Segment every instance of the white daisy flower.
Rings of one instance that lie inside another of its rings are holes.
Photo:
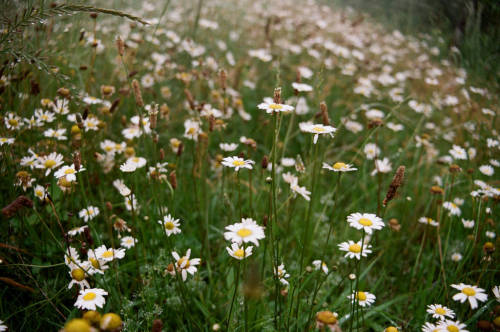
[[[257,106],[259,109],[266,110],[266,113],[281,112],[290,112],[294,110],[294,107],[289,105],[284,104],[280,104],[272,102],[265,102],[261,103]]]
[[[102,260],[107,262],[111,261],[115,259],[121,259],[125,257],[125,250],[121,248],[117,249],[108,248],[107,249],[105,245],[101,245],[101,246],[95,249],[95,255],[97,259]]]
[[[433,318],[443,320],[447,318],[449,318],[454,319],[455,315],[454,311],[446,307],[439,304],[432,304],[427,306],[427,313],[431,314]]]
[[[0,146],[4,145],[5,144],[10,145],[14,143],[15,139],[13,138],[1,137],[0,140]]]
[[[54,176],[58,179],[65,177],[66,181],[71,182],[77,181],[76,180],[76,173],[78,173],[85,170],[85,168],[81,167],[77,172],[75,165],[73,164],[69,166],[64,165],[54,173]]]
[[[36,197],[37,197],[42,201],[44,201],[46,198],[46,194],[45,189],[44,187],[40,185],[36,185],[34,189],[34,193]]]
[[[332,165],[326,164],[328,163],[323,163],[322,169],[327,169],[336,172],[348,172],[357,170],[357,168],[352,167],[352,164],[346,164],[342,162],[337,162]]]
[[[382,160],[378,159],[375,160],[375,169],[372,171],[371,176],[373,176],[377,174],[378,173],[387,173],[391,171],[392,169],[392,165],[389,160],[388,158],[383,158]]]
[[[137,242],[137,239],[136,239],[131,236],[126,236],[121,239],[121,246],[127,248],[125,249],[129,249],[133,247],[134,247]]]
[[[236,259],[241,260],[253,254],[252,253],[253,246],[249,246],[245,248],[245,247],[233,242],[230,247],[232,248],[226,247],[226,249],[230,256]]]
[[[350,226],[360,230],[363,229],[368,234],[372,234],[373,230],[379,230],[384,227],[384,223],[381,218],[380,218],[374,214],[364,213],[352,213],[346,218]]]
[[[231,152],[235,150],[238,146],[238,144],[234,143],[220,143],[219,145],[220,149],[227,152]]]
[[[473,228],[475,223],[474,220],[467,220],[462,218],[462,221],[464,228],[468,228],[469,229]]]
[[[468,327],[464,324],[458,321],[444,320],[439,323],[437,327],[437,332],[470,332],[464,328]]]
[[[453,296],[453,300],[463,303],[468,300],[472,309],[476,309],[478,306],[478,301],[482,302],[486,301],[488,296],[484,293],[484,289],[478,287],[474,285],[468,285],[462,283],[458,284],[452,284],[451,286],[456,289],[461,291]]]
[[[76,236],[78,234],[82,234],[88,226],[85,225],[81,227],[76,227],[68,231],[67,234],[70,236]]]
[[[461,254],[459,253],[453,253],[451,256],[452,261],[457,262],[461,260],[463,258]]]
[[[196,141],[198,140],[198,136],[201,132],[200,124],[198,121],[189,119],[184,122],[185,131],[184,136],[185,137]]]
[[[363,307],[367,307],[374,303],[376,298],[376,296],[368,292],[359,291],[357,292],[353,292],[353,294],[346,297],[348,297],[354,303],[355,301],[359,303],[359,305]]]
[[[45,175],[46,176],[50,174],[52,170],[60,166],[63,162],[63,157],[62,155],[57,153],[58,152],[53,152],[46,156],[41,156],[39,157],[35,166],[37,168],[44,169],[46,170]]]
[[[228,167],[235,168],[235,171],[237,171],[241,168],[253,169],[253,164],[255,164],[256,163],[252,160],[244,160],[243,158],[235,157],[227,157],[223,159],[222,164],[223,165]]]
[[[479,167],[479,171],[483,174],[487,176],[492,176],[494,174],[494,170],[492,166],[488,165],[483,165]]]
[[[499,301],[500,303],[500,286],[497,285],[492,288],[492,291],[498,303]]]
[[[104,297],[109,293],[102,289],[96,288],[90,288],[88,289],[84,289],[80,290],[79,295],[75,303],[74,306],[83,310],[95,310],[98,308],[103,308],[106,301]]]
[[[424,332],[435,332],[437,331],[437,327],[436,325],[429,322],[427,322],[422,326],[421,331]]]
[[[316,270],[322,269],[321,270],[326,274],[328,274],[329,270],[327,265],[326,263],[321,261],[322,260],[314,260],[312,263]]]
[[[179,219],[175,219],[169,214],[165,216],[164,215],[163,220],[158,220],[158,223],[162,225],[164,227],[166,235],[169,236],[173,234],[177,234],[181,233],[181,229],[179,228],[180,224]]]
[[[184,282],[187,278],[187,273],[194,275],[194,274],[197,270],[196,265],[199,265],[201,262],[200,258],[198,258],[190,259],[191,249],[188,249],[185,256],[181,257],[179,255],[176,251],[172,252],[172,255],[176,261],[176,270],[181,273],[182,279]]]
[[[234,242],[238,244],[251,242],[258,246],[259,246],[259,240],[265,239],[264,227],[258,225],[256,221],[250,218],[242,218],[241,222],[230,225],[224,228],[228,231],[224,233],[225,239]]]
[[[444,208],[449,211],[450,215],[454,215],[459,216],[461,215],[461,210],[455,203],[447,201],[443,203],[443,208]]]
[[[339,244],[339,249],[346,252],[345,257],[350,259],[355,258],[359,260],[361,259],[361,256],[365,257],[372,252],[370,248],[371,248],[371,246],[365,243],[364,243],[362,248],[362,241],[355,242],[351,240]]]
[[[439,225],[438,222],[437,222],[431,218],[427,217],[420,217],[418,220],[419,223],[421,223],[429,225],[436,227]]]
[[[308,85],[309,84],[293,82],[292,85],[293,89],[299,92],[309,92],[313,90],[312,86]]]
[[[300,130],[304,132],[312,133],[314,134],[313,143],[316,144],[318,139],[319,135],[325,134],[329,134],[333,139],[335,133],[337,129],[331,126],[320,124],[315,124],[307,122],[302,122],[300,123],[299,124]]]
[[[306,201],[310,201],[310,198],[311,192],[307,190],[305,186],[303,187],[299,186],[298,183],[298,179],[296,179],[296,180],[290,183],[290,188],[295,196],[295,194],[297,194],[301,195]]]
[[[372,160],[379,155],[381,151],[379,147],[376,144],[372,143],[367,143],[364,148],[364,152],[366,156],[367,159]]]
[[[79,213],[79,217],[84,219],[85,222],[87,222],[92,219],[99,215],[99,208],[94,206],[89,206],[89,207],[82,209]]]
[[[275,275],[283,285],[287,285],[290,283],[285,279],[287,279],[291,276],[286,272],[285,267],[283,263],[276,268],[275,266],[274,271]]]
[[[453,145],[452,149],[449,150],[450,155],[455,159],[460,160],[466,160],[467,158],[467,154],[465,150],[461,147],[457,145]]]
[[[86,275],[85,271],[82,269],[77,267],[69,271],[68,271],[72,279],[68,286],[68,289],[71,289],[75,284],[79,286],[81,290],[86,288],[90,288],[90,286],[87,280],[85,279]]]

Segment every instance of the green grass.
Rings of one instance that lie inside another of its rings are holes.
[[[115,313],[122,317],[124,331],[150,331],[159,318],[165,331],[211,331],[217,323],[222,330],[241,331],[307,330],[316,328],[316,313],[327,310],[338,313],[338,326],[344,331],[381,331],[392,325],[403,331],[418,331],[425,322],[436,322],[426,311],[429,304],[441,304],[455,311],[456,318],[472,332],[480,320],[491,322],[499,314],[492,288],[499,283],[498,252],[483,249],[487,241],[497,247],[498,241],[487,234],[498,233],[498,165],[490,177],[478,169],[499,159],[498,147],[488,147],[488,140],[498,140],[498,98],[493,81],[467,77],[463,85],[455,83],[460,74],[456,61],[447,66],[441,62],[447,54],[431,55],[432,40],[403,36],[398,44],[396,36],[372,20],[359,21],[356,14],[305,3],[230,2],[194,1],[159,2],[151,12],[142,8],[140,2],[91,2],[100,9],[96,19],[87,14],[93,8],[71,5],[54,8],[40,1],[32,4],[44,11],[27,11],[15,21],[12,14],[2,20],[5,29],[0,48],[2,80],[0,84],[1,116],[0,137],[16,138],[14,144],[0,146],[0,204],[4,208],[22,194],[33,201],[33,207],[20,207],[10,216],[2,212],[0,243],[1,320],[13,331],[57,330],[84,313],[75,306],[79,286],[68,287],[72,277],[64,259],[69,245],[79,251],[83,266],[88,259],[85,251],[102,246],[120,248],[120,236],[132,236],[139,241],[120,258],[109,262],[104,274],[86,275],[90,286],[109,292],[99,313]],[[54,173],[20,164],[30,149],[41,157],[55,151],[64,156],[64,165],[71,165],[77,152],[85,170],[79,173],[69,192],[62,192]],[[224,239],[225,227],[243,219],[252,218],[266,231],[252,255],[239,262],[225,251],[232,244]],[[348,225],[347,217],[355,212],[378,214],[386,225],[369,239],[372,252],[360,260],[346,258],[338,243],[361,240],[365,233]],[[56,113],[54,121],[32,128],[9,129],[6,124],[13,114],[28,120],[41,105],[42,98],[61,99],[61,87],[69,90],[68,107],[75,120]],[[137,78],[145,105],[159,105],[156,127],[148,134],[127,140],[122,133],[136,115],[151,119],[145,107],[138,106],[131,85]],[[305,98],[310,109],[307,114],[267,113],[257,107],[265,97],[271,97],[278,86],[283,100],[296,107],[294,95]],[[461,283],[482,287],[489,297],[475,309],[451,299],[458,291],[450,286]],[[191,248],[191,258],[202,258],[197,271],[183,282],[181,276],[168,274],[168,264],[176,264],[171,252],[183,255]],[[311,134],[300,130],[299,122],[324,123],[319,104],[325,101],[329,123],[337,129],[334,138],[321,134],[316,145]],[[380,149],[380,158],[389,158],[392,170],[372,176],[375,162],[364,153],[366,143],[376,143]],[[110,166],[102,162],[104,140],[126,143],[126,153],[116,153]],[[381,205],[399,165],[405,166],[404,180],[393,199],[385,207]],[[174,30],[182,41],[194,40],[206,50],[195,58],[183,50],[183,46],[164,33]],[[238,156],[255,161],[252,171],[221,166],[222,157]],[[361,309],[347,298],[355,289],[376,295],[373,305]],[[113,183],[121,178],[136,198],[139,206],[129,209]],[[310,92],[295,92],[292,86],[300,67],[308,67],[314,75],[300,78],[314,89]],[[181,234],[167,236],[158,221],[168,214],[180,221]],[[294,193],[282,175],[288,171],[298,177],[298,185],[311,192],[309,201]],[[132,172],[121,172],[120,167],[127,159],[126,154],[146,158],[147,165]],[[477,150],[474,158],[445,160],[454,145]],[[195,141],[184,136],[186,119],[199,119],[202,133]],[[353,163],[354,172],[338,173],[322,168],[322,163]],[[451,216],[441,203],[462,198],[461,216]],[[294,159],[297,166],[264,169],[262,165],[286,157]],[[99,207],[99,215],[85,224],[78,212],[89,206]],[[386,86],[376,80],[384,72],[408,76]],[[355,92],[360,78],[369,79],[374,91],[366,96]],[[471,197],[471,192],[480,188],[473,182],[480,179],[492,187],[483,197]],[[267,48],[273,60],[268,62],[249,56],[248,51]],[[80,120],[98,118],[98,130],[77,130]],[[206,103],[225,114],[217,119],[202,116],[201,111]],[[44,137],[45,130],[65,128],[67,140]],[[414,111],[408,104],[411,99],[432,107],[428,115]],[[15,185],[24,170],[34,182],[26,191]],[[443,70],[436,86],[424,83],[432,68]],[[275,267],[283,263],[288,275],[286,286],[274,276]],[[39,200],[32,189],[37,185],[45,187],[51,199]],[[366,116],[368,108],[383,111],[384,119],[374,121]],[[148,168],[168,161],[168,165],[155,176],[148,176]],[[120,34],[128,47],[120,58],[115,41]],[[73,236],[64,235],[70,230],[87,224],[89,232]],[[420,216],[440,221],[439,228],[418,223]],[[364,53],[364,59],[337,51],[339,46]],[[223,152],[219,143],[239,143],[235,152]],[[93,47],[86,39],[94,32],[104,49]],[[325,261],[329,274],[313,268],[313,260]],[[83,101],[84,93],[106,101],[94,105]],[[182,153],[172,151],[171,138],[182,140]],[[118,232],[114,224],[122,218],[131,230]],[[101,95],[101,85],[114,86],[112,97]],[[438,175],[443,194],[430,193]],[[358,48],[348,42],[353,35],[366,41]],[[474,229],[463,228],[461,218],[475,220]],[[149,88],[140,80],[149,74],[156,77]],[[457,96],[457,105],[445,105],[446,96]],[[302,45],[298,54],[288,50],[286,44]],[[22,13],[22,9],[3,5],[7,13]],[[362,129],[355,133],[347,120],[356,121]],[[357,67],[352,76],[343,72],[351,63]],[[210,31],[205,20],[219,23],[217,29]],[[221,68],[227,73],[226,90],[221,82]],[[396,87],[400,87],[401,99],[390,98]],[[248,121],[238,113],[240,108],[252,116]],[[458,252],[464,257],[456,263],[450,256]],[[449,164],[457,164],[462,170],[453,174]],[[402,131],[391,130],[393,123],[405,126]],[[236,58],[233,65],[227,59],[228,50]],[[247,80],[256,84],[254,89],[243,83]],[[254,141],[240,142],[242,135]],[[152,22],[141,26],[138,19]],[[169,97],[161,90],[169,87]],[[165,61],[155,63],[161,54]],[[191,94],[195,108],[188,103]],[[486,89],[482,96],[476,88]]]

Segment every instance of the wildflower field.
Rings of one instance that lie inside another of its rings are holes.
[[[112,1],[67,2],[1,1],[0,40],[0,231],[0,331],[335,331],[446,331],[500,331],[500,276],[498,247],[500,182],[499,88],[496,82],[472,75],[460,65],[460,50],[447,44],[439,35],[405,34],[353,9],[309,0],[264,0]]]

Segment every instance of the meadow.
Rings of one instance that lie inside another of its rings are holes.
[[[0,66],[0,208],[0,331],[300,331],[455,332],[500,330],[500,275],[498,250],[500,181],[499,89],[497,80],[483,79],[460,66],[460,50],[447,44],[438,34],[405,34],[351,8],[326,5],[313,0],[241,1],[204,0],[143,2],[114,0],[67,3],[1,1]]]

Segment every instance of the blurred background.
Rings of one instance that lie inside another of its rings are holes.
[[[500,84],[500,0],[320,0],[326,4],[332,4],[351,8],[357,11],[371,15],[375,20],[407,34],[415,34],[424,33],[437,36],[441,33],[448,51],[454,46],[461,52],[455,52],[451,56],[458,57],[457,61],[473,75],[478,75],[488,80],[493,80]]]

